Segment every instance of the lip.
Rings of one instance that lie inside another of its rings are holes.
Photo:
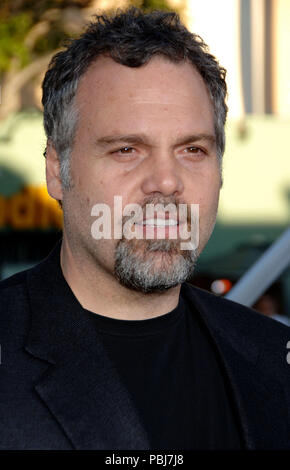
[[[146,221],[157,220],[172,220],[177,226],[180,225],[181,221],[173,215],[173,217],[168,211],[166,212],[159,213],[155,212],[153,216],[149,218],[144,218],[136,223],[136,225],[146,225]],[[162,226],[164,225],[160,225],[156,224],[156,226]],[[172,226],[174,226],[173,223]]]
[[[165,218],[167,219],[161,218],[152,218],[150,219],[144,219],[140,222],[139,222],[135,225],[148,226],[164,227],[169,226],[178,226],[179,224],[178,220],[170,218]],[[168,223],[165,222],[168,221]]]
[[[136,228],[136,233],[140,235],[142,239],[169,239],[176,240],[180,238],[180,235],[183,228],[184,223],[182,224],[178,223],[174,225],[165,224],[167,225],[148,225],[141,223],[135,224]]]

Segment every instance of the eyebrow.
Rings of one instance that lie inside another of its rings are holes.
[[[105,147],[113,144],[122,143],[140,144],[147,145],[149,143],[148,139],[145,135],[141,134],[130,134],[128,135],[110,135],[101,137],[95,141],[95,144],[100,147]],[[200,133],[196,134],[191,134],[182,137],[176,141],[174,145],[184,145],[191,142],[203,141],[207,141],[212,145],[216,144],[216,138],[214,134],[204,133]]]

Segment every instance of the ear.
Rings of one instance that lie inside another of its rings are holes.
[[[46,157],[46,174],[47,190],[51,197],[57,200],[62,200],[63,197],[61,180],[60,175],[60,165],[57,153],[52,143],[49,141],[47,142]]]

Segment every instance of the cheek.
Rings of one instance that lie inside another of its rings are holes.
[[[215,217],[217,211],[219,199],[220,187],[220,178],[212,178],[207,180],[206,180],[200,189],[197,199],[197,204],[199,204],[199,209],[201,218],[201,222],[207,223],[207,220],[202,220],[203,218],[207,219]]]
[[[73,179],[74,184],[74,188],[75,197],[79,199],[80,204],[87,207],[91,207],[95,204],[99,202],[103,202],[104,196],[106,192],[106,188],[110,187],[109,183],[97,178],[97,174],[98,172],[91,168],[84,166],[77,174]]]
[[[207,214],[216,213],[218,207],[219,197],[219,190],[217,187],[212,189],[210,192],[205,194],[203,199],[201,202],[201,208],[200,206],[201,211]]]
[[[221,184],[220,175],[199,175],[195,180],[194,185],[191,183],[190,199],[194,199],[194,203],[198,204],[204,209],[207,207],[216,205],[218,201]]]

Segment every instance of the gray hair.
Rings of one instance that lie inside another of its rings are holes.
[[[139,67],[145,64],[155,55],[163,56],[176,63],[187,60],[193,64],[203,78],[209,92],[214,107],[215,129],[218,157],[221,162],[225,147],[225,134],[224,129],[227,113],[227,106],[225,102],[227,91],[225,79],[226,71],[208,51],[208,47],[199,36],[188,31],[177,14],[172,12],[156,11],[145,13],[139,9],[133,7],[125,11],[118,10],[113,16],[103,15],[96,15],[95,20],[79,38],[72,41],[66,45],[66,49],[56,54],[51,61],[43,82],[43,88],[44,126],[47,138],[53,145],[58,155],[60,163],[62,184],[64,188],[69,189],[70,185],[70,156],[74,141],[78,119],[78,112],[75,106],[75,97],[80,79],[92,63],[102,54],[108,55],[118,63],[130,67]]]

